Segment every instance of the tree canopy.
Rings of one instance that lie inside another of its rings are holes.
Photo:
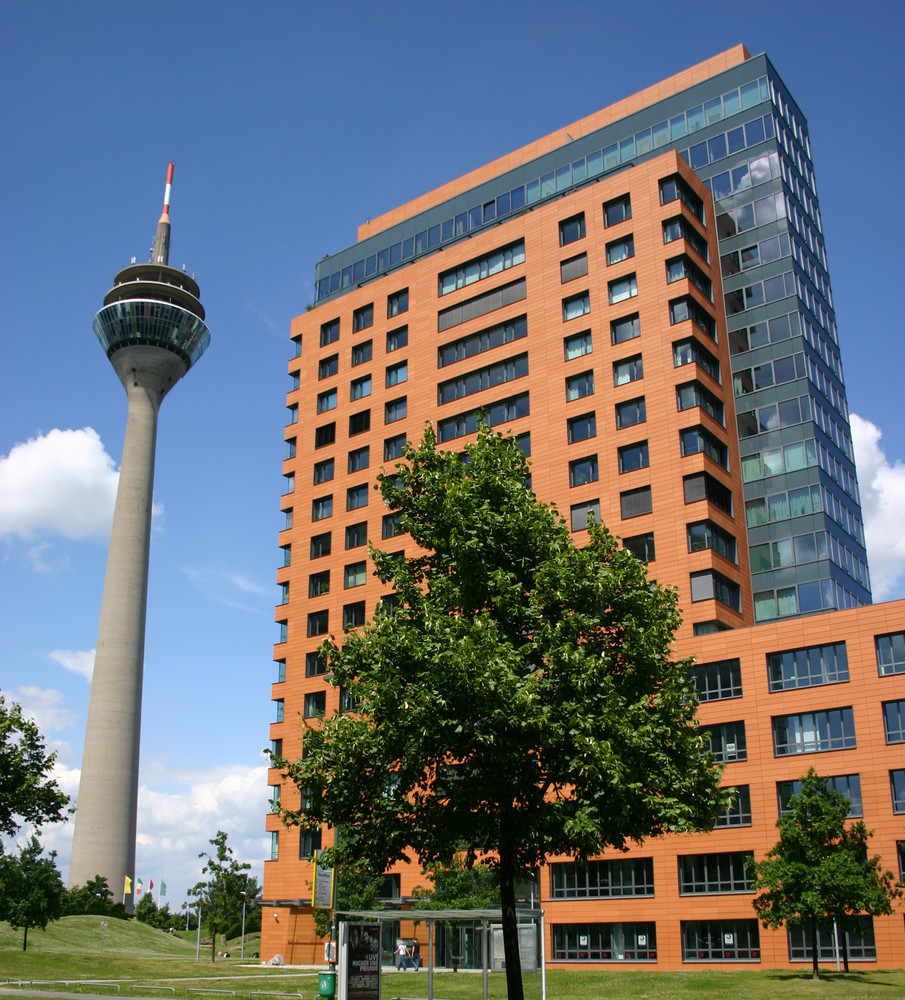
[[[55,753],[47,753],[42,735],[34,721],[23,716],[21,706],[14,702],[8,705],[0,694],[0,834],[14,836],[24,821],[39,830],[44,823],[60,821],[64,818],[69,799],[50,776],[56,757]]]
[[[0,919],[7,920],[13,929],[24,928],[23,951],[27,950],[28,930],[32,927],[46,928],[48,922],[59,919],[62,914],[65,889],[55,862],[57,852],[51,851],[48,857],[42,857],[43,848],[35,837],[31,837],[18,855],[11,855],[0,852]]]
[[[227,843],[227,833],[219,830],[210,843],[215,849],[213,853],[202,851],[198,857],[207,859],[201,873],[208,876],[206,880],[199,881],[188,893],[202,909],[202,921],[206,921],[212,942],[211,957],[215,961],[217,935],[225,933],[241,913],[243,898],[249,903],[258,895],[259,889],[256,879],[248,874],[251,867],[249,863],[236,861],[232,848]]]
[[[818,977],[818,929],[833,932],[834,920],[842,931],[858,929],[859,914],[881,915],[892,913],[892,900],[901,896],[891,872],[882,870],[879,856],[868,857],[867,844],[870,834],[861,820],[845,826],[850,806],[848,799],[829,785],[829,781],[811,768],[801,780],[801,791],[790,799],[788,809],[777,820],[780,838],[763,861],[754,863],[756,897],[753,904],[765,927],[777,928],[784,923],[805,927],[811,934],[813,976]]]
[[[553,853],[588,858],[609,847],[671,831],[711,827],[721,801],[718,770],[706,753],[684,664],[671,661],[669,648],[680,619],[676,594],[648,579],[645,567],[602,526],[590,526],[587,545],[578,549],[556,508],[538,501],[528,486],[529,466],[516,442],[482,427],[463,455],[440,452],[430,424],[420,445],[408,445],[395,472],[377,476],[382,499],[416,547],[408,556],[369,549],[378,576],[396,592],[363,628],[323,644],[332,683],[346,688],[357,710],[320,720],[304,729],[302,758],[276,761],[303,790],[304,811],[283,814],[310,829],[327,822],[348,834],[332,852],[348,859],[367,859],[379,871],[414,854],[423,866],[446,864],[464,847],[496,871],[499,882],[509,997],[522,997],[514,893],[515,878]]]

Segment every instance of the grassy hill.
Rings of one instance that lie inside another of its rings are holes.
[[[135,956],[139,954],[145,958],[194,958],[195,944],[134,920],[108,919],[106,928],[103,932],[103,955]],[[100,955],[102,930],[101,925],[102,917],[91,915],[68,916],[49,924],[45,931],[29,929],[27,954],[42,955],[65,953],[91,955]],[[23,930],[13,931],[7,923],[0,922],[0,952],[13,951],[22,947]]]

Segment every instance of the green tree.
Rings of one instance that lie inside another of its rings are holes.
[[[88,914],[121,917],[125,917],[125,909],[122,903],[115,902],[105,877],[97,874],[83,886],[75,886],[68,889],[65,897],[63,911],[64,916]]]
[[[328,852],[332,859],[367,860],[378,872],[414,853],[422,865],[448,864],[463,846],[496,870],[499,883],[508,989],[510,1000],[522,1000],[515,900],[515,881],[552,853],[588,858],[605,848],[671,831],[711,827],[722,799],[718,770],[706,753],[684,664],[670,661],[670,645],[680,620],[676,594],[648,580],[645,568],[601,526],[591,526],[587,547],[577,548],[556,508],[539,502],[526,485],[530,468],[517,444],[483,426],[464,456],[438,451],[430,424],[420,445],[407,447],[396,473],[377,477],[383,501],[416,545],[409,557],[370,549],[377,575],[398,595],[361,630],[323,644],[333,685],[345,686],[358,708],[306,726],[301,760],[275,760],[304,791],[305,811],[283,813],[309,830],[324,822],[356,833]]]
[[[476,862],[468,852],[463,851],[455,854],[449,864],[429,863],[422,873],[430,878],[431,885],[427,887],[418,886],[414,888],[415,908],[420,909],[438,908],[443,909],[477,909],[498,907],[500,903],[499,893],[494,870],[487,865]]]
[[[335,884],[335,909],[341,911],[366,911],[384,908],[379,901],[384,879],[383,873],[366,860],[356,864],[348,863],[340,865],[334,872]],[[331,935],[333,914],[328,909],[314,909],[315,934],[319,937],[327,937]]]
[[[210,843],[215,849],[214,853],[200,851],[199,858],[207,858],[201,873],[208,876],[205,881],[199,881],[188,893],[202,909],[202,920],[206,921],[211,940],[211,959],[215,962],[217,934],[223,934],[241,912],[243,893],[251,900],[258,892],[256,880],[247,874],[252,865],[235,860],[233,849],[227,844],[227,833],[219,830]]]
[[[6,704],[4,697],[0,694],[0,834],[13,837],[23,823],[29,823],[38,831],[44,823],[60,821],[64,818],[69,799],[59,788],[55,780],[49,776],[57,754],[46,752],[44,740],[34,721],[23,717],[21,706],[16,703]]]
[[[42,857],[43,847],[33,835],[17,856],[0,853],[0,919],[6,919],[13,929],[24,928],[23,951],[27,950],[28,930],[32,927],[46,928],[48,922],[59,919],[62,914],[65,891],[60,874],[55,865],[56,852],[52,851],[48,857]]]
[[[813,978],[819,978],[818,955],[818,928],[833,933],[834,920],[841,930],[858,930],[858,914],[882,915],[892,913],[892,901],[902,895],[891,872],[882,870],[879,856],[868,857],[867,844],[870,834],[863,822],[857,821],[846,827],[850,804],[848,799],[829,785],[812,767],[801,780],[801,791],[790,799],[788,809],[777,821],[780,839],[761,861],[753,864],[756,891],[761,891],[752,904],[765,927],[777,928],[784,923],[807,928],[811,936]]]

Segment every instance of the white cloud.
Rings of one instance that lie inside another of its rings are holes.
[[[92,649],[88,651],[66,650],[54,650],[49,653],[49,658],[66,669],[83,677],[90,681],[92,677],[96,650]]]
[[[182,572],[192,585],[209,599],[233,609],[254,614],[265,612],[269,614],[271,608],[275,600],[275,590],[273,586],[265,587],[251,580],[239,572],[221,571],[207,567],[182,567]],[[265,603],[256,606],[248,604],[247,597],[261,597]]]
[[[72,727],[79,719],[79,713],[64,706],[64,696],[60,691],[53,689],[43,689],[36,686],[24,685],[15,689],[14,700],[21,705],[25,716],[34,720],[43,735]]]
[[[17,535],[27,540],[50,534],[72,539],[106,539],[109,535],[118,481],[114,461],[106,452],[97,432],[91,426],[78,430],[53,429],[46,434],[15,445],[7,456],[0,457],[0,535]],[[41,545],[32,549],[32,562],[40,558]]]
[[[858,472],[873,594],[874,600],[885,600],[905,596],[905,533],[902,529],[902,513],[905,508],[905,463],[898,459],[891,463],[881,446],[882,431],[875,424],[852,413],[850,418],[853,444]]]

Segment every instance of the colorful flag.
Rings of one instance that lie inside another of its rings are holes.
[[[159,893],[160,896],[166,896],[166,883],[163,881],[161,881]]]
[[[151,878],[149,885],[149,891],[152,890],[153,890],[154,886],[153,878],[152,880]]]
[[[141,878],[136,878],[136,896],[141,894],[143,887],[143,883]]]
[[[123,894],[125,895],[131,893],[132,883],[131,877],[125,876],[124,881],[124,887]]]

